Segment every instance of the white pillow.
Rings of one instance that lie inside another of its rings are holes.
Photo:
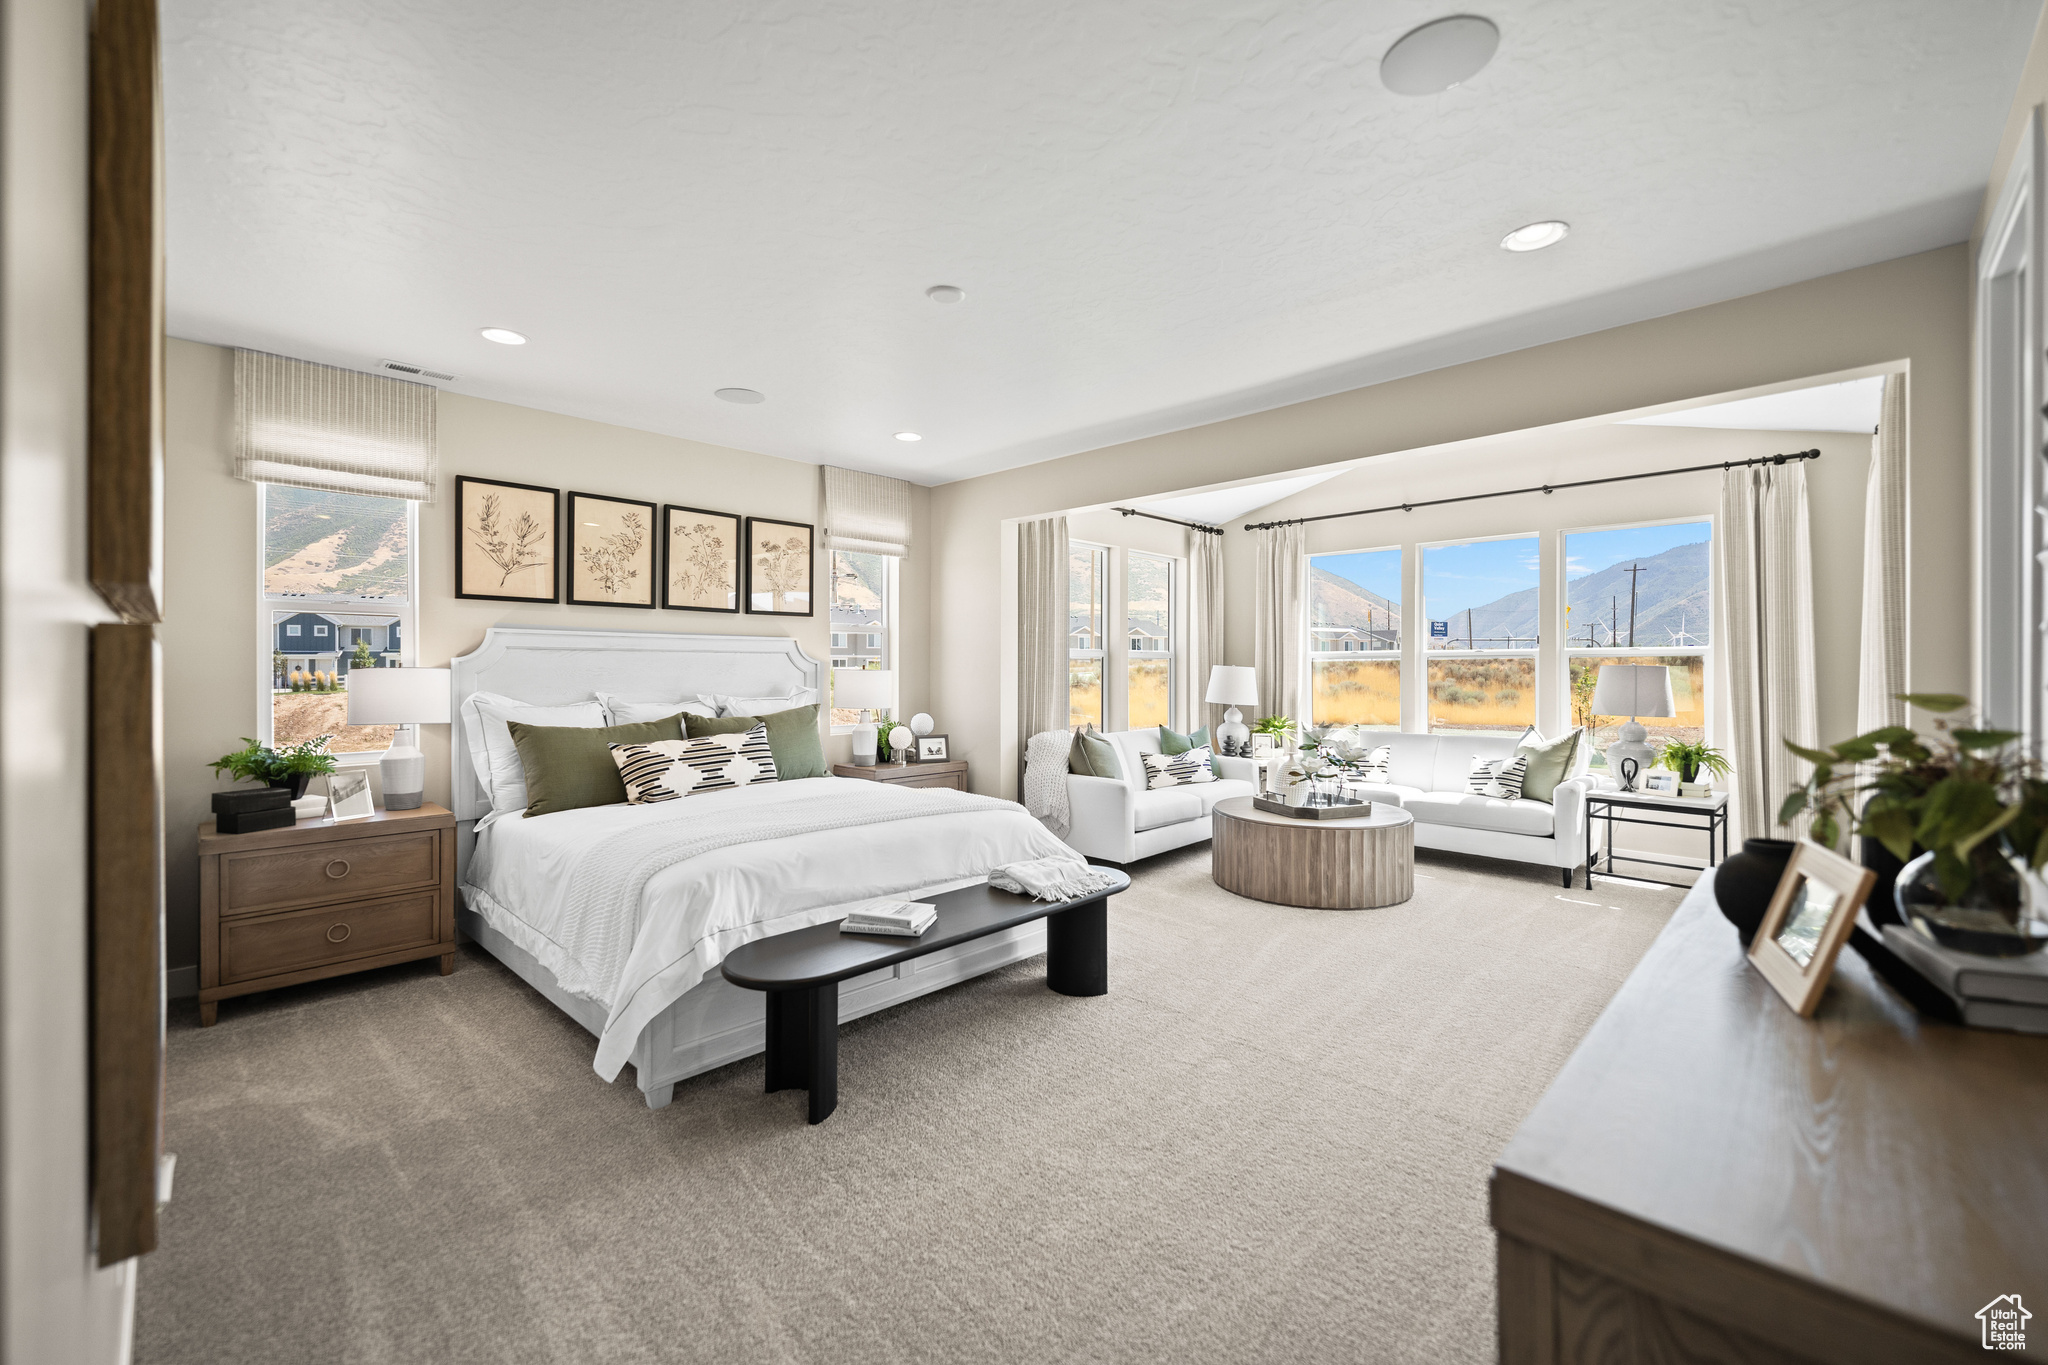
[[[720,716],[763,716],[814,703],[818,699],[815,689],[801,689],[785,697],[744,697],[716,694],[700,699],[715,702]]]
[[[606,724],[604,707],[595,699],[558,707],[533,706],[498,694],[478,692],[466,698],[461,707],[466,740],[477,776],[495,812],[522,812],[529,805],[524,773],[509,731],[509,722],[514,720],[533,725],[598,729]]]
[[[600,690],[596,696],[613,725],[639,723],[662,720],[683,712],[707,718],[715,717],[718,713],[715,702],[708,698],[699,696],[677,701],[643,701],[626,699]]]

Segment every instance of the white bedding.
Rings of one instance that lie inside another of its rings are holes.
[[[498,821],[480,829],[463,890],[470,907],[550,970],[565,989],[605,1005],[608,1013],[593,1065],[608,1080],[615,1078],[647,1023],[713,971],[727,954],[744,942],[843,917],[851,907],[872,898],[980,878],[997,865],[1028,859],[1077,856],[1017,805],[931,789],[905,790],[855,779],[821,778],[745,787],[652,806],[604,806]],[[600,845],[610,849],[647,844],[663,824],[688,843],[695,828],[747,825],[749,841],[711,849],[656,871],[625,909],[605,907],[587,888],[611,868],[577,867]],[[900,800],[906,807],[937,806],[939,813],[790,835],[775,832],[832,811]]]

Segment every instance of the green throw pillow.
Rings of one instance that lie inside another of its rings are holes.
[[[702,717],[692,714],[684,716],[689,737],[744,732],[758,723],[765,723],[769,748],[781,780],[829,776],[818,732],[818,707],[814,704],[761,716]]]
[[[1185,737],[1161,724],[1158,728],[1160,739],[1161,753],[1169,756],[1187,752],[1194,748],[1211,745],[1208,728],[1204,727]],[[1211,765],[1212,773],[1221,777],[1221,769],[1212,750]]]
[[[592,806],[626,803],[628,796],[608,745],[615,743],[641,744],[684,739],[680,714],[661,720],[595,728],[542,726],[515,721],[507,722],[524,771],[529,800],[525,815],[529,817]]]
[[[1078,737],[1077,747],[1082,753],[1090,775],[1121,780],[1121,766],[1113,744],[1096,732],[1090,731]]]
[[[1571,774],[1580,737],[1583,731],[1576,729],[1563,737],[1547,741],[1535,737],[1527,738],[1518,746],[1517,754],[1529,756],[1521,791],[1524,798],[1552,804],[1555,788]]]
[[[1085,746],[1082,742],[1088,731],[1083,728],[1074,732],[1070,753],[1069,772],[1074,775],[1096,776]]]

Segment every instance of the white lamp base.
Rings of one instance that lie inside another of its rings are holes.
[[[410,735],[403,729],[380,763],[384,805],[387,810],[415,810],[423,804],[425,755],[409,743]]]
[[[870,718],[855,726],[852,732],[852,763],[857,766],[876,766],[878,750],[878,726]],[[864,717],[870,716],[870,712],[862,711]]]
[[[1604,752],[1610,773],[1621,786],[1622,791],[1636,791],[1643,775],[1647,773],[1655,760],[1655,750],[1646,742],[1647,730],[1633,717],[1619,729],[1619,738]],[[1634,769],[1624,774],[1623,761],[1633,761]]]
[[[1226,709],[1222,723],[1216,727],[1213,737],[1216,742],[1216,751],[1221,753],[1228,743],[1240,750],[1249,743],[1250,733],[1248,727],[1243,724],[1241,711],[1234,705]]]

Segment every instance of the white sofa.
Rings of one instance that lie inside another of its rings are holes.
[[[1218,780],[1147,791],[1141,754],[1161,752],[1157,728],[1101,734],[1115,748],[1122,776],[1116,778],[1067,775],[1071,825],[1064,841],[1084,855],[1120,865],[1211,838],[1211,811],[1218,800],[1251,795],[1256,791],[1257,767],[1250,759],[1218,756]]]
[[[1414,816],[1416,845],[1559,868],[1563,886],[1571,886],[1574,870],[1586,863],[1587,793],[1603,783],[1585,773],[1592,751],[1582,736],[1572,775],[1558,785],[1551,802],[1520,799],[1512,801],[1472,794],[1466,789],[1473,758],[1509,758],[1518,749],[1518,738],[1482,735],[1363,732],[1358,738],[1371,749],[1385,744],[1392,748],[1389,785],[1352,786],[1351,790],[1377,801],[1398,802]]]

